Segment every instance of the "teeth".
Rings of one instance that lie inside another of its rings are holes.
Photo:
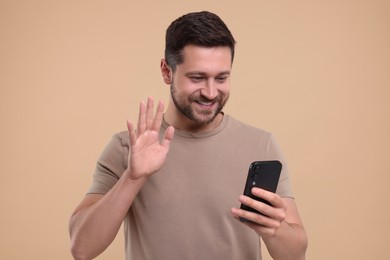
[[[212,104],[214,102],[206,102],[198,101],[199,104],[207,106]]]

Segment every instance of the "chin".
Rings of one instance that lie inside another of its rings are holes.
[[[206,125],[213,122],[216,118],[218,116],[219,112],[212,113],[205,115],[207,114],[204,114],[198,115],[194,117],[194,121],[195,121],[200,124],[205,125]]]

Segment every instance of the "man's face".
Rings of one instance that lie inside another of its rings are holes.
[[[171,94],[172,100],[178,112],[193,124],[200,125],[211,123],[223,108],[229,98],[230,88],[231,56],[231,52],[229,47],[201,47],[192,45],[188,45],[183,50],[184,62],[176,67],[176,70],[173,75],[171,86]]]

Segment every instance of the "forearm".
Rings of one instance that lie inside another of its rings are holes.
[[[116,185],[106,194],[97,201],[75,211],[70,220],[70,229],[72,253],[75,259],[90,259],[97,256],[106,249],[115,237],[134,199],[145,182],[145,178],[137,181],[133,181],[123,175]]]
[[[283,221],[279,229],[272,235],[267,236],[263,236],[262,238],[270,254],[274,260],[304,260],[308,242],[306,234],[304,229],[301,225],[297,224],[293,224]]]

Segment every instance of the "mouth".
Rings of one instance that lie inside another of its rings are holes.
[[[214,101],[203,101],[195,100],[195,102],[203,106],[211,106],[216,102]]]
[[[214,101],[206,100],[208,101],[204,100],[194,100],[194,103],[198,105],[198,107],[202,110],[214,110],[217,106],[218,103],[215,99]]]

